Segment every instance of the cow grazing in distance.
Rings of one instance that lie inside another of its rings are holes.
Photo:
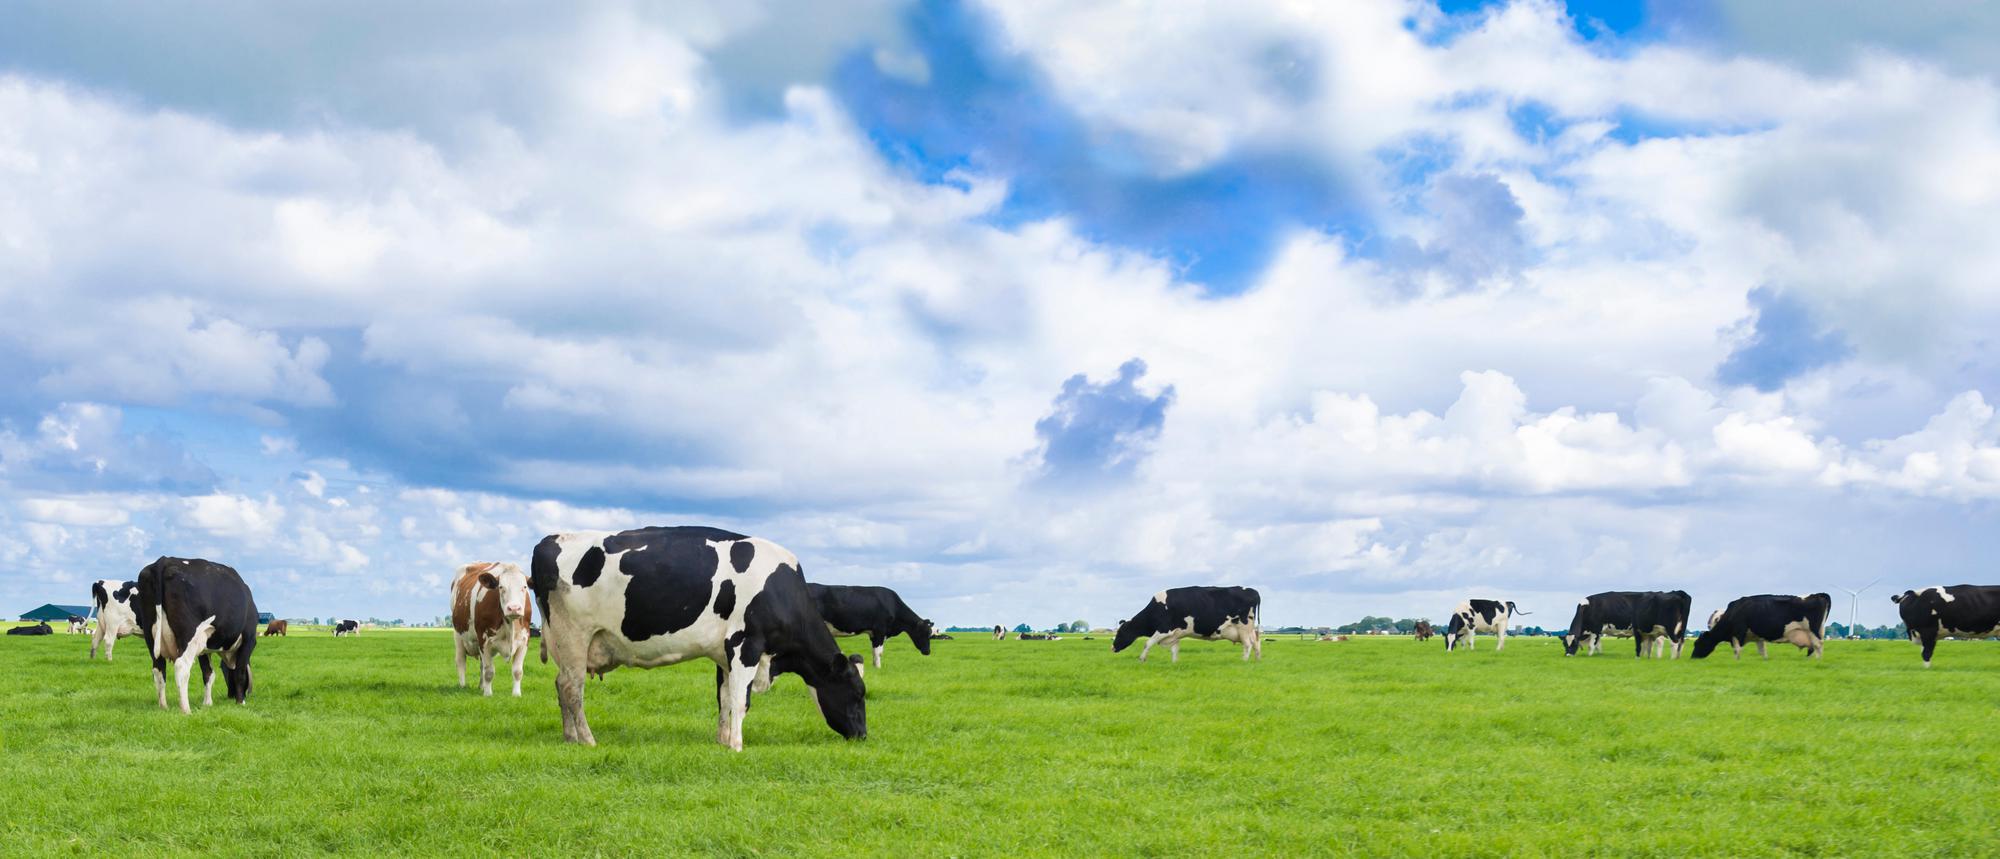
[[[852,740],[866,737],[865,689],[861,678],[820,617],[796,556],[776,543],[708,527],[652,527],[616,533],[568,533],[546,536],[533,550],[529,582],[544,619],[543,646],[557,666],[556,689],[567,741],[594,746],[584,709],[584,677],[623,665],[650,668],[704,657],[717,664],[718,742],[736,751],[743,747],[742,723],[752,689],[768,688],[773,662],[803,678],[829,728]]]
[[[925,656],[930,655],[933,624],[909,608],[894,591],[886,587],[809,584],[807,584],[821,617],[835,637],[846,637],[863,634],[869,636],[875,668],[881,667],[885,639],[901,634],[907,635],[918,651]]]
[[[1432,625],[1427,621],[1418,621],[1415,626],[1413,631],[1415,640],[1419,642],[1426,641],[1435,634]]]
[[[1679,590],[1670,592],[1602,592],[1580,600],[1567,633],[1562,636],[1565,655],[1575,655],[1580,647],[1593,655],[1601,651],[1602,640],[1605,636],[1634,638],[1637,657],[1644,658],[1650,646],[1656,659],[1665,656],[1670,643],[1673,658],[1677,659],[1684,643],[1691,606],[1691,595]]]
[[[1451,652],[1461,638],[1467,642],[1469,649],[1476,649],[1476,634],[1481,631],[1497,635],[1496,652],[1503,649],[1510,617],[1514,615],[1527,615],[1531,613],[1519,611],[1514,602],[1482,599],[1468,599],[1460,603],[1454,610],[1444,635],[1447,651]]]
[[[39,635],[49,635],[54,633],[52,628],[47,622],[40,622],[35,625],[11,628],[6,631],[6,635],[34,636]]]
[[[1890,598],[1896,603],[1910,640],[1921,644],[1924,666],[1930,667],[1937,640],[1941,637],[1968,639],[2000,637],[2000,586],[1961,585],[1936,586],[1917,591],[1908,591]]]
[[[478,657],[481,695],[491,696],[496,657],[505,659],[511,664],[513,697],[520,697],[532,613],[527,577],[515,563],[480,562],[460,566],[452,585],[451,614],[454,631],[454,647],[460,687],[466,686],[465,668],[467,654]]]
[[[81,634],[86,632],[88,621],[84,616],[70,615],[67,619],[67,623],[66,634]]]
[[[288,637],[288,621],[281,619],[276,619],[267,625],[262,635],[264,637],[283,636]]]
[[[993,630],[993,634],[994,640],[1004,640],[1006,633],[1004,627],[999,625],[996,625]]]
[[[208,653],[219,654],[228,696],[242,705],[253,684],[249,660],[256,644],[258,612],[250,589],[233,568],[205,560],[161,557],[139,572],[135,614],[152,657],[159,703],[163,709],[167,707],[165,667],[172,662],[183,713],[190,712],[187,687],[190,667],[198,658],[204,683],[203,706],[212,706],[213,671]]]
[[[1233,641],[1242,645],[1242,659],[1249,660],[1254,656],[1261,662],[1261,639],[1258,622],[1261,611],[1261,596],[1252,588],[1197,586],[1170,589],[1156,593],[1140,613],[1118,625],[1113,644],[1113,653],[1120,652],[1143,636],[1147,640],[1138,660],[1144,662],[1155,644],[1167,643],[1173,663],[1178,661],[1178,643],[1184,638]]]
[[[132,599],[137,591],[137,581],[101,580],[92,584],[92,596],[98,623],[92,634],[92,641],[88,659],[94,659],[101,644],[106,661],[112,661],[112,648],[118,638],[141,635]]]
[[[1804,650],[1813,658],[1820,658],[1823,650],[1824,625],[1832,605],[1831,597],[1826,592],[1807,595],[1754,595],[1736,599],[1712,619],[1711,626],[1697,638],[1692,655],[1696,659],[1706,658],[1720,644],[1727,641],[1740,661],[1744,643],[1755,641],[1760,657],[1768,658],[1766,644],[1770,642],[1788,642]]]
[[[334,623],[332,627],[332,634],[336,637],[354,635],[358,634],[359,626],[359,622],[355,620],[349,619],[347,620],[339,620]]]

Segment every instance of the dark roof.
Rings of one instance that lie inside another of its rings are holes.
[[[258,623],[263,624],[269,624],[275,617],[273,613],[269,612],[260,612],[258,616]]]
[[[65,621],[71,616],[89,617],[94,610],[91,606],[45,604],[21,615],[21,619],[25,621]]]

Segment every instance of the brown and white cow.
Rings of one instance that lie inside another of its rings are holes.
[[[490,697],[496,656],[511,661],[514,696],[519,698],[532,616],[527,575],[513,563],[481,562],[462,566],[455,577],[452,588],[452,612],[455,652],[460,686],[466,686],[465,668],[467,655],[474,654],[479,658],[481,693]]]

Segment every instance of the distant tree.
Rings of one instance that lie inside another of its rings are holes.
[[[1085,620],[1073,620],[1069,625],[1068,631],[1075,633],[1082,633],[1090,631],[1090,624]]]
[[[1026,633],[1034,631],[1031,626],[1025,623],[1020,623],[1012,630],[1016,633]]]

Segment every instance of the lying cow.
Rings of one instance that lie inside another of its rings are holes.
[[[506,659],[511,665],[514,697],[520,697],[531,615],[527,577],[515,563],[482,562],[467,564],[459,568],[452,585],[451,615],[454,631],[454,647],[460,687],[466,686],[465,668],[467,654],[474,654],[478,658],[481,695],[491,696],[496,657]]]
[[[1178,661],[1178,643],[1185,638],[1232,641],[1242,645],[1242,659],[1249,660],[1253,655],[1261,662],[1261,639],[1258,627],[1261,599],[1257,591],[1252,588],[1197,586],[1170,589],[1156,593],[1140,613],[1131,619],[1119,623],[1114,639],[1113,653],[1121,652],[1142,636],[1147,640],[1138,660],[1144,662],[1155,644],[1166,643],[1173,663]]]
[[[349,619],[336,621],[332,627],[332,634],[336,637],[354,635],[358,635],[359,625],[358,621]]]
[[[1942,637],[1969,639],[2000,637],[2000,586],[1937,586],[1890,597],[1897,605],[1910,640],[1921,644],[1924,666],[1930,667],[1937,640]]]
[[[615,533],[569,533],[546,536],[532,552],[530,584],[544,619],[544,652],[557,666],[556,688],[567,742],[595,745],[584,711],[584,677],[623,665],[648,668],[704,657],[717,663],[718,742],[736,751],[743,747],[742,723],[751,690],[769,687],[773,661],[804,679],[828,726],[843,736],[856,740],[866,737],[865,689],[859,672],[840,649],[819,614],[794,554],[769,541],[706,527],[654,527]]]
[[[267,625],[261,636],[266,637],[281,636],[288,637],[288,621],[283,619],[276,619]]]
[[[118,638],[141,635],[132,600],[137,590],[137,581],[101,580],[92,584],[92,597],[98,622],[91,638],[91,646],[87,659],[94,659],[101,644],[107,662],[111,661],[113,646]]]
[[[1419,642],[1426,641],[1435,634],[1432,625],[1427,621],[1417,621],[1413,630],[1415,640]]]
[[[1514,602],[1482,599],[1468,599],[1460,603],[1454,610],[1444,636],[1448,653],[1454,649],[1457,642],[1463,638],[1471,649],[1476,650],[1476,634],[1482,632],[1491,633],[1497,636],[1496,652],[1503,649],[1510,617],[1517,614],[1526,616],[1531,613],[1519,611]]]
[[[34,636],[39,635],[49,635],[54,633],[52,628],[47,622],[40,622],[34,625],[10,628],[6,631],[6,635]]]
[[[1696,659],[1706,658],[1720,644],[1726,641],[1731,644],[1735,657],[1740,660],[1744,643],[1755,642],[1760,657],[1768,659],[1766,644],[1770,642],[1788,642],[1804,650],[1813,658],[1821,658],[1824,626],[1832,605],[1831,597],[1826,592],[1807,595],[1757,595],[1743,597],[1733,601],[1717,615],[1712,615],[1710,627],[1697,638],[1692,655]]]
[[[258,613],[250,589],[233,568],[205,560],[162,557],[140,571],[135,614],[152,657],[159,705],[167,708],[165,668],[172,661],[183,713],[190,712],[187,687],[190,664],[199,659],[204,685],[203,706],[212,706],[213,671],[208,654],[212,651],[219,654],[228,696],[242,705],[251,689],[250,658],[256,644]]]
[[[809,584],[808,586],[820,615],[836,638],[867,634],[872,648],[874,667],[881,668],[884,641],[899,634],[907,635],[920,654],[929,656],[934,625],[909,608],[894,591],[886,587]]]
[[[1691,595],[1678,590],[1670,592],[1605,592],[1592,595],[1579,602],[1568,633],[1562,636],[1565,655],[1575,655],[1581,646],[1590,656],[1601,652],[1602,641],[1605,636],[1635,638],[1636,657],[1644,658],[1650,646],[1656,659],[1664,656],[1670,643],[1673,658],[1677,659],[1684,643],[1691,606]]]

